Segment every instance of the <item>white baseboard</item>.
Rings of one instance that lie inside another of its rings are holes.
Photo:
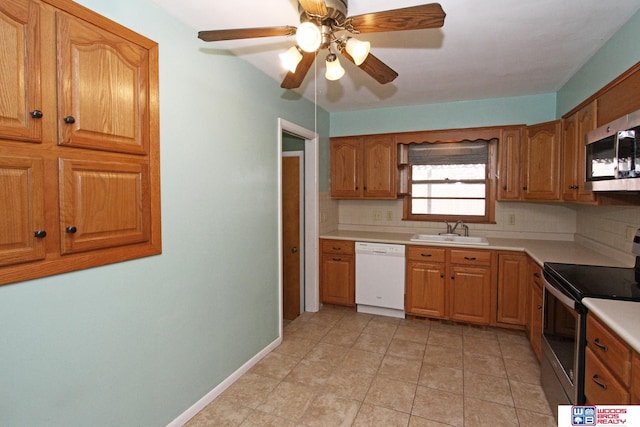
[[[282,337],[280,336],[244,364],[194,404],[170,423],[166,427],[181,427],[210,403],[263,358],[279,345],[282,341]]]

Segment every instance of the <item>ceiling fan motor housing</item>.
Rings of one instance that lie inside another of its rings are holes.
[[[323,22],[326,19],[333,19],[341,23],[345,20],[347,16],[348,4],[348,0],[325,0],[327,11],[327,16],[321,17]],[[302,22],[310,20],[310,19],[300,4],[299,9],[301,19],[301,23]]]

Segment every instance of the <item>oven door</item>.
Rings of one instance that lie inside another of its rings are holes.
[[[585,335],[585,309],[578,301],[564,293],[555,281],[545,275],[543,314],[543,358],[541,371],[543,387],[552,405],[567,404],[578,405],[584,403],[584,357]]]

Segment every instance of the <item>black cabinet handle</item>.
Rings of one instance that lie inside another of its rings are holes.
[[[30,112],[30,116],[33,118],[39,119],[43,117],[43,115],[42,111],[36,109]]]
[[[599,377],[596,373],[596,375],[593,375],[592,379],[595,384],[596,384],[604,390],[607,390],[607,385],[599,381]]]
[[[543,306],[542,308],[542,305],[538,305],[536,306],[537,310],[542,310]]]
[[[541,276],[540,274],[536,272],[537,273],[532,274],[535,276],[533,277],[540,278]]]
[[[431,257],[432,255],[433,254],[429,254],[421,253],[421,256],[424,257]]]
[[[334,258],[331,260],[336,261],[338,262],[343,260],[340,258]]]
[[[75,226],[69,226],[65,228],[65,231],[70,234],[72,234],[76,233],[77,229]]]
[[[505,186],[507,185],[503,186],[503,190],[506,191],[507,190],[507,186]]]
[[[38,230],[34,232],[34,237],[37,238],[42,238],[46,237],[46,233],[47,234],[45,230]]]
[[[72,124],[75,123],[75,118],[72,116],[68,116],[63,119],[64,123],[68,124]]]
[[[474,261],[478,258],[474,257],[471,257],[465,256],[464,258],[465,260]]]
[[[595,338],[597,339],[594,339],[593,344],[600,349],[605,352],[609,351],[608,350],[608,346],[604,345],[600,343],[599,338]]]
[[[527,188],[527,186],[523,186],[523,190],[527,191],[528,186]]]

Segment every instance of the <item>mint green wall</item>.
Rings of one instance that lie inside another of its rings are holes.
[[[560,117],[582,102],[625,71],[640,61],[640,12],[637,12],[605,45],[592,56],[589,60],[558,92],[557,107],[557,116]]]
[[[556,94],[537,95],[445,103],[413,106],[331,113],[331,136],[338,136],[398,132],[420,130],[461,128],[483,126],[518,124],[533,124],[555,119]]]
[[[160,43],[161,166],[163,255],[0,287],[0,426],[160,426],[168,424],[278,336],[277,176],[278,156],[277,117],[314,130],[314,106],[308,100],[285,101],[278,83],[242,61],[197,40],[196,29],[188,28],[146,0],[80,0],[82,4]],[[327,146],[329,114],[319,109],[318,130]]]

